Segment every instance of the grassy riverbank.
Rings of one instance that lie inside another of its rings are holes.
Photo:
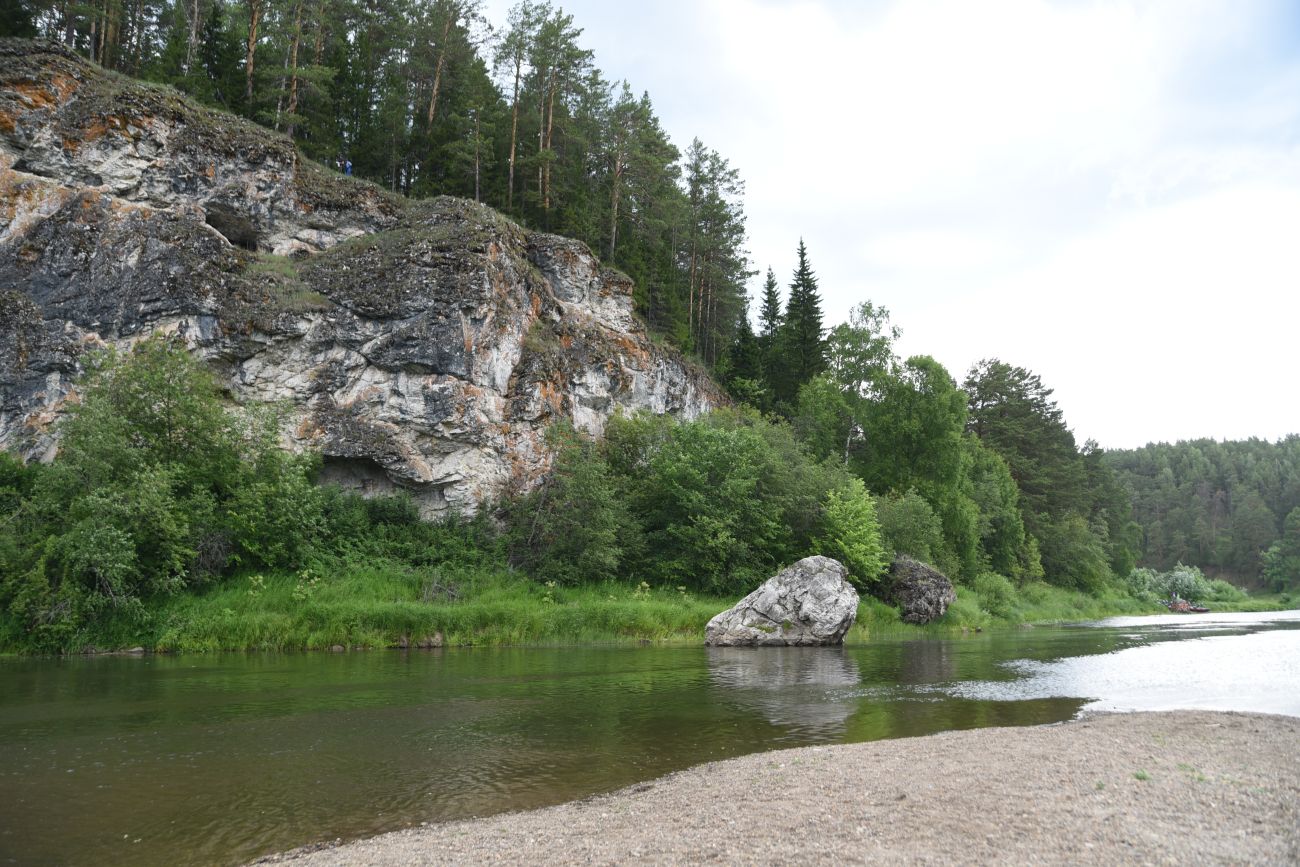
[[[394,559],[339,557],[295,573],[242,573],[201,591],[158,600],[144,619],[110,618],[70,642],[73,648],[104,651],[140,647],[150,651],[187,653],[238,650],[313,650],[379,648],[407,645],[480,646],[699,641],[708,620],[736,600],[690,593],[683,589],[609,583],[583,586],[549,586],[495,565],[416,568]],[[846,639],[851,643],[902,635],[938,635],[1094,619],[1113,615],[1160,613],[1163,608],[1119,593],[1095,596],[1038,582],[1020,586],[988,581],[958,588],[958,600],[941,620],[921,628],[901,622],[897,609],[864,594],[857,623]],[[1271,610],[1288,607],[1289,599],[1274,597],[1251,598],[1216,610]],[[4,644],[12,648],[19,636],[10,626]]]

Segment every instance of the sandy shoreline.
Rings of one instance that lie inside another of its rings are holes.
[[[1300,718],[1181,710],[1169,713],[1102,715],[1060,725],[951,732],[925,737],[764,753],[708,764],[610,794],[544,809],[412,829],[325,849],[285,853],[260,862],[305,865],[374,865],[520,863],[637,864],[703,862],[766,864],[805,862],[1186,864],[1191,863],[1300,864]]]

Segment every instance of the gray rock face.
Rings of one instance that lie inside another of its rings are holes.
[[[705,643],[712,646],[807,646],[840,644],[857,616],[858,594],[848,582],[846,568],[836,560],[821,556],[811,556],[791,565],[766,582],[731,608],[715,616],[706,626]]]
[[[524,230],[486,207],[449,197],[414,203],[302,160],[288,140],[246,122],[192,105],[171,90],[107,75],[60,46],[0,39],[0,447],[48,460],[57,448],[55,428],[87,351],[106,346],[124,348],[154,332],[178,337],[220,377],[235,403],[274,401],[288,408],[282,439],[287,448],[321,452],[324,478],[376,494],[403,487],[414,495],[426,516],[474,512],[483,501],[535,485],[550,466],[545,430],[562,419],[598,435],[612,414],[645,410],[693,418],[726,399],[706,375],[673,351],[653,344],[633,312],[630,280],[601,264],[581,242]]]
[[[904,556],[898,556],[891,565],[887,576],[888,600],[900,607],[903,621],[916,624],[925,624],[943,616],[947,609],[956,599],[956,592],[950,580],[935,569],[923,563]]]

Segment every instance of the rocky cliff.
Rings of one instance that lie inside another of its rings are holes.
[[[242,120],[190,104],[175,91],[110,74],[54,45],[0,39],[0,445],[33,458],[50,458],[57,447],[54,423],[70,399],[84,353],[108,345],[123,347],[155,331],[177,335],[219,375],[234,402],[277,401],[287,407],[285,446],[324,455],[324,478],[374,492],[400,487],[413,491],[426,513],[472,512],[482,501],[534,483],[550,464],[544,431],[563,418],[596,435],[613,413],[642,410],[693,417],[723,399],[709,378],[674,352],[652,343],[633,313],[630,280],[601,265],[582,243],[522,229],[485,206],[450,198],[412,202],[305,161],[288,140]]]

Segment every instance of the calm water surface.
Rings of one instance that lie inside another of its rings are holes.
[[[1086,709],[1222,708],[1300,715],[1300,611],[1279,614],[1118,618],[1096,624],[939,640],[895,640],[837,649],[572,648],[173,657],[0,660],[0,863],[121,864],[234,863],[317,840],[363,836],[417,824],[545,805],[610,790],[696,764],[767,749],[907,736],[993,725],[1027,725],[1066,720]]]

